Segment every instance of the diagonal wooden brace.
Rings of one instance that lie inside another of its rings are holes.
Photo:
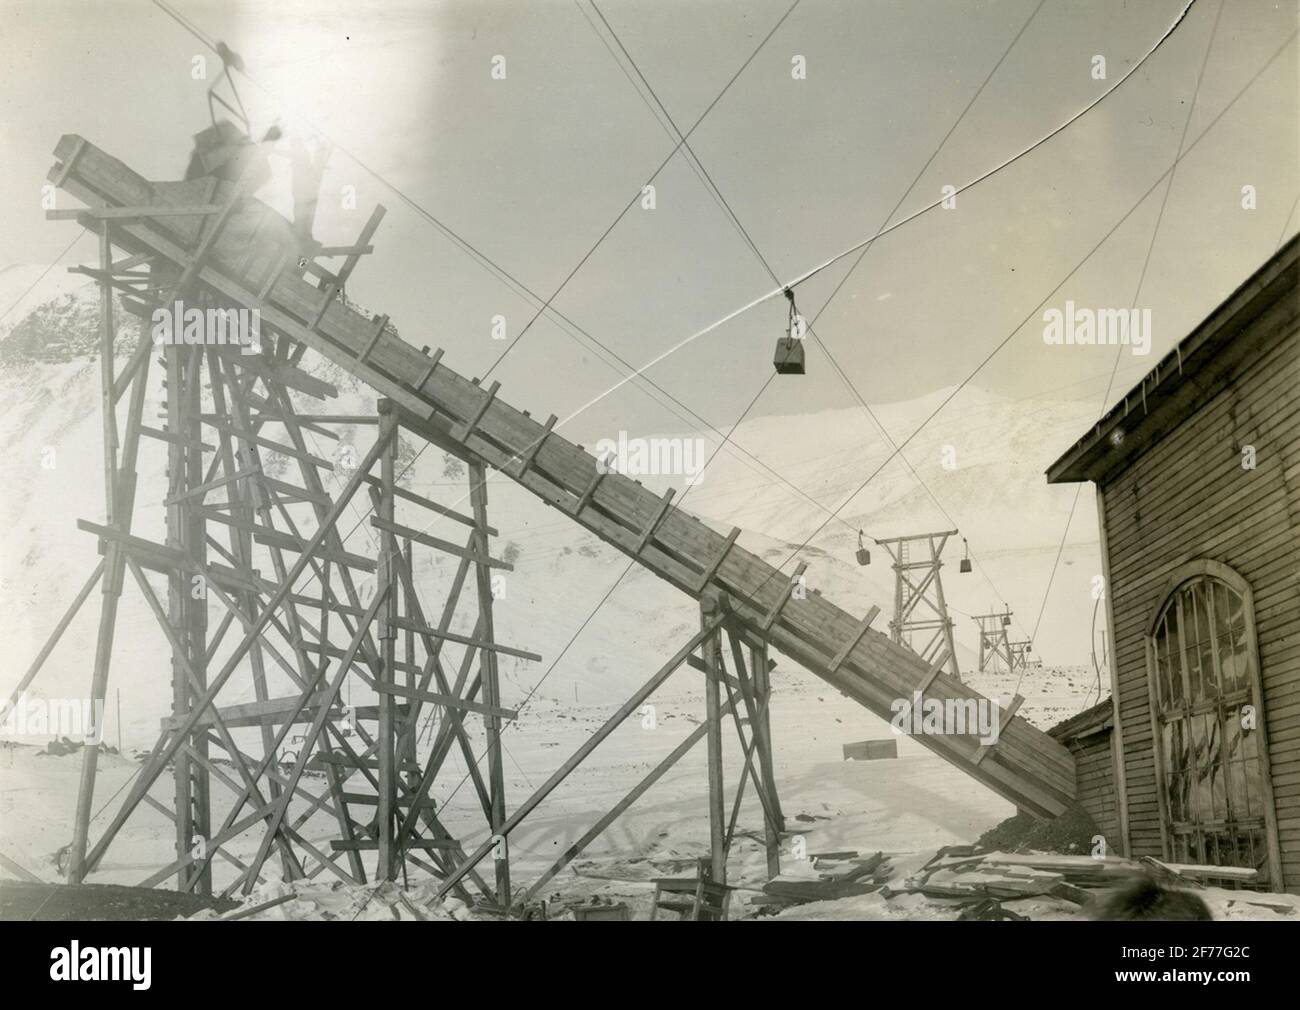
[[[1009,724],[1016,716],[1018,710],[1025,699],[1017,693],[1008,707],[1002,715],[999,726],[999,738]],[[990,752],[996,748],[998,742],[981,746],[974,756],[974,765],[978,766]]]
[[[551,414],[545,423],[543,433],[523,452],[519,454],[520,465],[515,479],[521,479],[530,467],[542,445],[550,434],[558,419],[556,415]]]
[[[871,624],[880,611],[879,606],[872,606],[863,620],[852,635],[844,644],[832,660],[828,671],[832,674],[836,673],[869,628]]]
[[[390,318],[386,315],[379,315],[375,321],[376,325],[373,333],[369,340],[357,358],[358,364],[364,364],[366,359],[373,349],[382,335]]]
[[[797,566],[780,598],[776,602],[764,618],[761,624],[762,631],[767,632],[775,623],[788,602],[795,587],[799,582],[807,567],[806,563],[800,562]]]
[[[474,431],[491,405],[500,386],[500,382],[494,381],[486,392],[475,413],[465,424],[453,433],[453,437],[462,442],[466,441]]]
[[[675,493],[670,487],[664,494],[655,513],[646,527],[639,540],[634,553],[639,555],[651,540],[656,530],[670,506]]]
[[[707,569],[703,571],[700,579],[694,588],[697,593],[705,590],[720,568],[741,532],[739,527],[734,527],[728,535],[720,552]]]
[[[607,474],[598,466],[590,483],[579,497],[571,512],[574,517],[578,516],[591,501],[597,488]]]

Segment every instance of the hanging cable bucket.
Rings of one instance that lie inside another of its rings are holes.
[[[806,325],[796,309],[793,290],[788,287],[783,290],[789,304],[789,317],[787,334],[778,339],[774,356],[774,366],[778,374],[805,374],[805,355],[803,341]]]

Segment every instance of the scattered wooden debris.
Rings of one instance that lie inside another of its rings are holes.
[[[567,907],[576,921],[629,921],[631,917],[630,908],[625,902],[595,896],[588,902],[580,904],[571,904]]]
[[[1030,921],[1028,917],[1005,908],[995,899],[985,899],[964,908],[958,916],[958,921]]]
[[[1083,906],[1095,891],[1142,872],[1150,873],[1164,885],[1188,888],[1200,887],[1197,877],[1249,882],[1257,878],[1257,872],[1250,868],[1172,865],[1146,857],[1136,860],[1117,857],[1094,858],[1089,856],[982,852],[971,846],[953,846],[940,849],[922,868],[897,887],[884,889],[886,898],[903,893],[920,893],[932,898],[1009,899],[1048,895]]]
[[[819,874],[817,879],[800,879],[776,878],[763,887],[763,893],[748,900],[751,906],[786,906],[866,895],[880,890],[893,871],[883,853],[879,851],[867,857],[860,857],[856,849],[815,854],[811,856],[813,867]]]

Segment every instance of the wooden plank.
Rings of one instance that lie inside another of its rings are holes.
[[[786,605],[792,597],[795,587],[800,584],[800,580],[807,567],[806,563],[800,562],[789,579],[786,589],[768,610],[760,624],[760,629],[764,632],[768,632],[779,618]]]
[[[733,527],[727,536],[721,548],[714,557],[708,567],[704,569],[698,582],[694,588],[696,593],[701,593],[706,589],[715,576],[719,568],[725,561],[731,549],[735,543],[740,533],[740,527]]]
[[[491,406],[495,398],[500,385],[498,381],[494,381],[485,393],[482,401],[473,414],[455,434],[457,440],[463,441],[473,434],[483,416]]]
[[[376,684],[376,690],[401,697],[412,698],[430,702],[459,710],[479,713],[510,721],[516,720],[518,714],[516,710],[472,702],[444,693],[426,691],[394,684]]]
[[[204,205],[169,207],[156,205],[132,207],[97,207],[66,210],[46,210],[46,220],[56,221],[77,219],[82,216],[89,216],[99,220],[115,220],[154,217],[185,216],[205,216],[218,213],[224,208],[220,205]]]
[[[490,568],[514,571],[512,564],[482,554],[473,550],[400,524],[387,521],[377,516],[371,516],[370,525],[379,530],[387,532],[455,556],[467,558],[478,564],[482,564]]]
[[[999,734],[1004,731],[1016,714],[1024,699],[1021,695],[1016,694],[1007,709],[1002,713],[999,724]],[[974,762],[977,766],[997,747],[996,741],[982,747],[975,755]]]
[[[337,275],[339,287],[344,286],[358,263],[362,254],[370,252],[373,247],[369,245],[386,212],[386,208],[382,205],[376,205],[353,246],[348,252],[348,258],[340,269]]]
[[[517,481],[527,472],[542,444],[550,434],[558,419],[555,414],[550,414],[543,427],[542,434],[529,446],[518,455],[519,464],[512,475]]]
[[[358,356],[358,362],[364,363],[369,354],[382,335],[389,321],[388,315],[381,315],[376,318],[374,333],[361,352]]]
[[[836,654],[828,667],[831,672],[837,671],[868,629],[880,611],[879,607],[873,605],[855,631]]]
[[[542,661],[543,656],[521,649],[507,646],[472,636],[465,636],[431,627],[424,623],[401,617],[392,618],[393,626],[400,628],[409,628],[422,635],[453,642],[492,652],[537,662]]]
[[[635,553],[639,554],[643,550],[653,537],[656,529],[671,504],[675,493],[670,487],[662,496],[659,508],[641,535]]]

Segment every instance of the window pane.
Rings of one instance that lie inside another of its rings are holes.
[[[1246,771],[1244,762],[1234,761],[1229,764],[1229,779],[1232,793],[1233,815],[1238,819],[1252,816],[1258,812],[1250,806],[1245,784]]]
[[[1182,638],[1182,656],[1186,674],[1186,686],[1189,703],[1193,704],[1202,699],[1201,676],[1194,602],[1191,587],[1187,587],[1180,593],[1180,626]]]
[[[1220,686],[1215,670],[1211,621],[1212,617],[1209,582],[1205,581],[1197,585],[1194,592],[1198,648],[1198,664],[1200,668],[1202,680],[1201,698],[1213,699],[1220,697]]]
[[[1202,715],[1195,715],[1188,719],[1191,733],[1191,742],[1192,762],[1194,767],[1198,772],[1204,770],[1209,764],[1208,754],[1209,743],[1206,725],[1206,717]]]
[[[1217,584],[1214,588],[1215,633],[1219,659],[1223,691],[1227,696],[1246,689],[1247,683],[1244,667],[1245,647],[1244,620],[1234,624],[1233,613],[1241,615],[1241,601],[1235,592],[1223,584]]]
[[[1170,669],[1167,646],[1163,633],[1159,633],[1152,646],[1156,676],[1156,695],[1159,709],[1167,709],[1170,705],[1170,692],[1169,679]]]
[[[1254,813],[1263,811],[1262,790],[1260,769],[1258,760],[1252,760],[1245,764],[1246,791],[1247,801],[1250,810]],[[1254,738],[1253,732],[1250,737]]]
[[[1225,760],[1240,759],[1242,750],[1242,735],[1240,719],[1240,707],[1234,706],[1226,710],[1224,716],[1224,731],[1223,756]]]
[[[1165,620],[1166,642],[1165,651],[1169,658],[1171,679],[1169,697],[1171,705],[1177,706],[1183,702],[1184,694],[1180,655],[1180,633],[1177,616],[1177,607],[1171,606],[1168,610]]]
[[[1177,768],[1184,770],[1188,769],[1190,762],[1187,727],[1185,720],[1180,719],[1171,723],[1173,744],[1173,749],[1170,753]]]

